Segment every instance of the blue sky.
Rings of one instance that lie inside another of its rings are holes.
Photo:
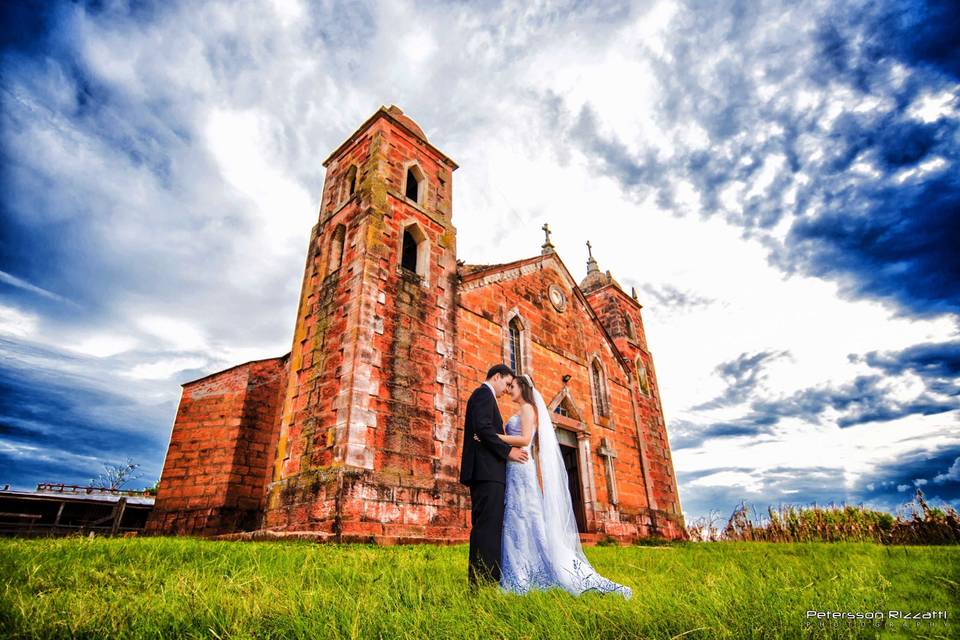
[[[145,485],[158,478],[183,382],[249,359],[278,356],[289,350],[309,229],[315,221],[323,177],[322,159],[380,105],[399,104],[460,167],[453,178],[459,256],[468,262],[493,263],[537,254],[543,222],[550,222],[558,252],[577,277],[584,275],[588,237],[602,268],[638,290],[658,376],[684,513],[690,519],[715,513],[724,519],[741,499],[756,505],[844,502],[894,511],[920,486],[932,503],[960,504],[960,176],[957,169],[960,116],[960,10],[950,2],[563,3],[307,3],[289,2],[4,3],[2,25],[2,195],[0,224],[0,482],[31,489],[39,481],[85,482],[107,463],[133,458],[143,465]]]

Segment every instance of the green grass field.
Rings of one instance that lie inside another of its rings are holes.
[[[471,597],[466,588],[467,545],[385,547],[287,542],[232,542],[182,538],[71,538],[51,539],[0,539],[0,572],[4,581],[0,601],[0,637],[9,638],[551,638],[728,638],[873,637],[960,638],[960,547],[885,546],[869,543],[775,543],[751,542],[683,543],[661,546],[587,547],[585,553],[600,573],[634,588],[633,600],[588,593],[578,599],[557,590],[524,596],[502,594],[493,586]],[[807,626],[806,610],[890,611],[948,611],[948,622],[905,627]]]

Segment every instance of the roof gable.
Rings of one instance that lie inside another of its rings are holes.
[[[582,304],[587,314],[600,332],[614,356],[626,372],[630,370],[628,363],[601,322],[596,312],[563,262],[554,251],[545,254],[523,259],[508,263],[492,265],[460,265],[458,271],[460,278],[460,290],[470,291],[493,284],[517,279],[545,268],[551,268],[565,280],[573,294]]]

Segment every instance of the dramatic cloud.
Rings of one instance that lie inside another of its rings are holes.
[[[930,449],[911,449],[898,454],[897,459],[889,464],[859,478],[851,493],[851,499],[875,505],[890,511],[910,500],[917,488],[922,490],[927,501],[933,503],[952,502],[960,487],[960,477],[957,473],[960,447],[952,446]]]
[[[630,279],[624,279],[624,286],[636,287],[646,295],[644,297],[652,301],[661,308],[692,310],[698,307],[709,305],[715,301],[709,298],[701,296],[693,292],[683,291],[670,284],[662,284],[656,285],[649,283],[637,283]]]
[[[742,497],[762,501],[862,499],[890,509],[916,485],[956,504],[960,405],[960,227],[958,7],[949,2],[641,2],[633,5],[567,2],[525,5],[390,2],[368,3],[250,2],[44,2],[3,4],[0,62],[0,187],[0,461],[10,483],[27,489],[41,479],[83,482],[107,463],[134,457],[157,479],[183,382],[240,362],[284,354],[290,347],[307,239],[316,218],[325,156],[381,104],[398,103],[460,167],[454,176],[458,256],[468,262],[497,263],[537,254],[548,221],[560,256],[582,276],[588,238],[601,265],[639,295],[680,483],[681,501],[690,516],[731,510]]]
[[[728,385],[723,395],[710,401],[693,406],[693,410],[706,410],[741,403],[753,393],[759,383],[764,362],[790,355],[785,351],[779,353],[763,352],[751,355],[742,354],[734,361],[722,363],[714,369],[721,376]]]
[[[842,471],[828,467],[799,467],[779,466],[759,471],[751,467],[721,467],[699,472],[679,473],[678,478],[682,485],[689,487],[686,497],[681,495],[682,504],[685,512],[713,520],[713,524],[721,529],[742,500],[748,505],[750,518],[767,517],[767,506],[776,508],[781,505],[839,505],[843,503],[854,504],[845,494],[842,489],[844,482]]]
[[[946,47],[957,8],[944,4],[902,13],[881,3],[836,9],[812,22],[803,17],[810,7],[795,5],[772,23],[759,12],[733,9],[724,3],[708,3],[689,11],[679,11],[669,30],[677,45],[666,55],[652,57],[652,69],[665,92],[657,124],[668,142],[649,138],[632,147],[615,132],[602,133],[596,108],[588,102],[575,111],[567,109],[557,124],[568,131],[567,138],[593,159],[597,171],[615,178],[626,192],[640,201],[653,193],[664,208],[682,207],[677,195],[689,184],[695,193],[693,207],[705,215],[720,214],[768,244],[771,263],[782,269],[837,280],[844,296],[886,298],[918,316],[958,311],[960,291],[960,181],[950,168],[957,159],[957,98],[956,53]],[[782,222],[787,232],[782,240],[774,230]],[[917,29],[932,39],[915,42]]]

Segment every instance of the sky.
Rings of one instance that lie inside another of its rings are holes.
[[[280,356],[290,349],[309,231],[317,219],[325,157],[381,105],[397,104],[423,128],[433,144],[456,161],[453,214],[460,260],[497,264],[538,254],[547,221],[558,253],[577,279],[585,276],[588,238],[601,268],[639,292],[685,518],[724,521],[742,500],[760,512],[777,505],[850,504],[897,513],[919,487],[930,504],[960,506],[960,250],[960,7],[951,2],[704,2],[344,3],[268,2],[23,2],[2,4],[0,154],[0,484],[30,490],[39,482],[85,483],[109,464],[137,461],[146,487],[159,478],[183,382],[253,359]]]

